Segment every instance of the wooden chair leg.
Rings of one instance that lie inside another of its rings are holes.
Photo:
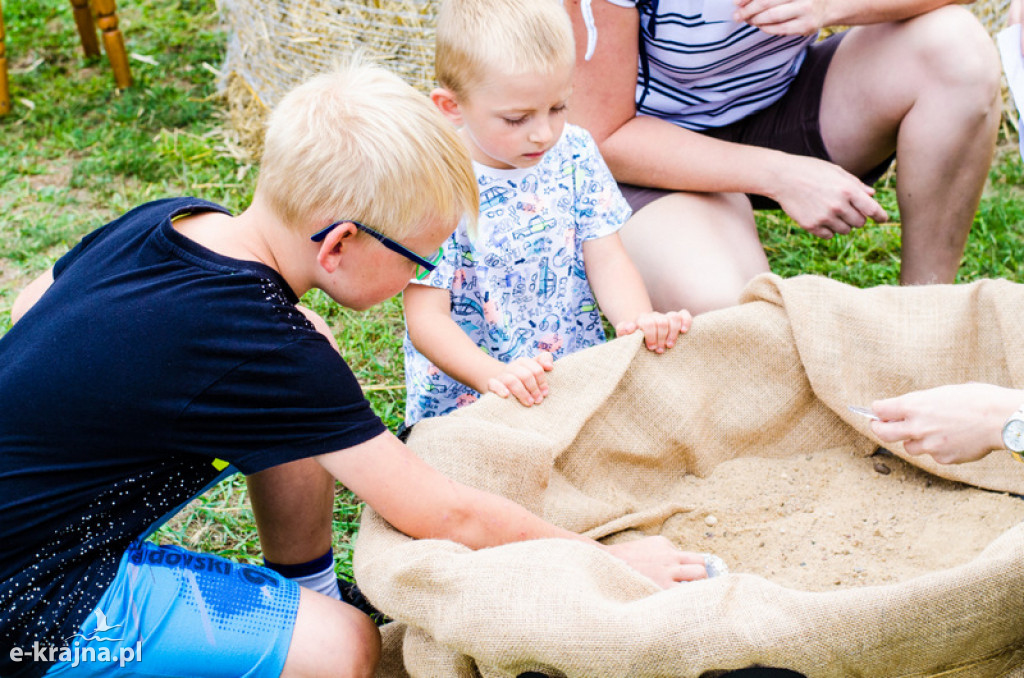
[[[118,22],[115,0],[93,0],[93,5],[96,11],[98,25],[101,31],[104,45],[118,87],[124,89],[131,85],[132,81],[122,34],[118,27]]]
[[[0,115],[7,114],[11,108],[9,90],[5,40],[5,33],[2,10],[2,2],[0,2]]]
[[[71,0],[75,22],[81,41],[85,55],[89,57],[98,56],[100,51],[91,9],[89,5],[89,0]]]

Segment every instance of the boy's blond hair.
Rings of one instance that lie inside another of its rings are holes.
[[[469,155],[457,132],[426,98],[391,72],[355,57],[349,64],[331,73],[316,76],[287,94],[269,117],[256,192],[287,225],[310,235],[331,220],[357,219],[399,241],[429,220],[449,220],[453,226],[462,216],[474,220],[478,210],[478,193]]]
[[[443,0],[438,13],[436,33],[435,69],[438,84],[460,97],[467,98],[472,88],[486,81],[489,75],[496,72],[513,75],[528,73],[551,73],[566,67],[571,68],[575,62],[575,51],[571,23],[559,0]]]

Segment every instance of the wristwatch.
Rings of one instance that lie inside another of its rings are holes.
[[[1002,439],[1004,447],[1013,455],[1015,459],[1024,463],[1024,435],[1024,404],[1006,421],[1002,430]]]

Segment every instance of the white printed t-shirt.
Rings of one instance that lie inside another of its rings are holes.
[[[588,131],[567,124],[561,138],[535,167],[503,170],[474,163],[481,203],[476,241],[471,241],[463,223],[445,244],[443,260],[421,284],[450,290],[452,318],[477,346],[504,363],[549,350],[556,358],[605,341],[605,337],[597,304],[586,276],[582,252],[582,242],[616,233],[631,213]],[[410,426],[425,417],[441,415],[477,400],[479,393],[447,376],[413,347],[407,332],[404,343],[407,393],[406,424]]]

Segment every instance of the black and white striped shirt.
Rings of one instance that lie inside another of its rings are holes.
[[[807,47],[817,36],[772,36],[749,25],[721,19],[731,14],[732,0],[605,0],[622,7],[636,7],[640,15],[640,59],[636,97],[638,114],[658,116],[690,129],[699,130],[728,125],[772,104],[784,94],[803,62]]]

